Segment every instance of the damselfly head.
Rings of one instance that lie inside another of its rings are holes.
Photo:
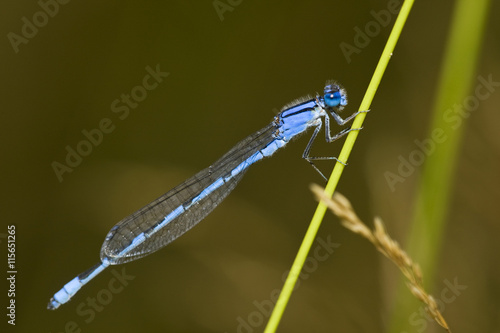
[[[337,83],[333,82],[327,82],[324,89],[324,95],[323,99],[326,107],[335,108],[340,111],[347,105],[347,95],[346,91],[342,86]]]

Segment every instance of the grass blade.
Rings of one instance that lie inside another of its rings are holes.
[[[291,268],[277,302],[274,308],[265,330],[266,333],[271,333],[276,331],[295,285],[324,216],[327,208],[325,204],[320,201],[312,218],[311,222]],[[413,4],[414,0],[408,0],[404,2],[379,61],[361,104],[359,110],[368,110],[374,97],[400,35]],[[337,185],[344,168],[344,164],[336,163],[325,190],[326,194],[331,197]],[[348,158],[356,140],[359,131],[351,131],[348,135],[339,156],[340,161],[347,162]],[[360,113],[353,122],[352,128],[361,128],[366,115],[366,113]]]

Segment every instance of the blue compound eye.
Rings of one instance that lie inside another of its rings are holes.
[[[325,94],[324,97],[325,104],[329,107],[336,107],[340,105],[341,101],[341,95],[339,91],[333,91],[335,92],[330,92]]]
[[[327,84],[324,89],[324,102],[327,107],[330,107],[343,108],[343,106],[347,105],[347,97],[344,89],[340,87],[336,84]]]

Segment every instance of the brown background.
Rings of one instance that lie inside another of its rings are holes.
[[[114,273],[109,269],[81,290],[72,301],[54,313],[44,309],[51,295],[76,275],[98,262],[101,243],[113,224],[210,164],[247,135],[265,126],[283,105],[305,94],[321,91],[325,80],[333,78],[343,83],[350,96],[346,115],[357,110],[396,16],[348,61],[340,49],[341,43],[354,44],[355,29],[375,20],[370,11],[387,10],[387,1],[305,1],[298,4],[285,1],[243,1],[224,14],[222,22],[211,1],[69,1],[16,52],[7,38],[9,31],[20,35],[24,16],[31,20],[41,7],[34,1],[3,1],[0,28],[5,37],[0,47],[2,107],[1,116],[1,233],[7,233],[7,225],[16,224],[17,246],[16,316],[18,332],[61,332],[76,325],[83,332],[119,331],[208,332],[261,332],[267,322],[266,309],[258,307],[278,288],[295,255],[316,205],[307,186],[322,179],[300,157],[310,135],[305,135],[277,155],[252,167],[232,195],[195,229],[162,251],[136,262],[113,268],[135,277],[98,312],[81,314],[76,309],[88,310],[87,298],[105,294]],[[338,189],[352,200],[361,217],[368,223],[375,214],[383,218],[393,236],[403,242],[410,218],[420,167],[392,192],[384,178],[385,171],[397,172],[400,156],[407,157],[416,147],[414,141],[428,137],[430,119],[453,3],[417,1],[368,115]],[[456,279],[468,288],[445,308],[444,314],[455,332],[498,332],[500,312],[498,219],[500,144],[498,133],[500,93],[496,92],[466,119],[465,134],[457,163],[451,203],[435,288],[438,298],[446,280]],[[301,281],[280,324],[280,332],[384,332],[391,312],[394,281],[400,274],[365,241],[343,229],[335,217],[327,215],[317,237],[340,245]],[[84,137],[81,131],[95,129],[103,118],[111,119],[116,128],[59,183],[51,165],[55,161],[64,162],[67,146],[75,147]],[[146,66],[155,67],[170,73],[123,121],[110,109],[113,101],[142,83]],[[493,3],[476,74],[500,80],[498,4]],[[316,145],[317,155],[338,154],[342,143]],[[407,332],[418,332],[424,326],[408,323]],[[324,162],[319,167],[328,174],[332,165]],[[2,292],[5,308],[7,284]],[[243,329],[241,321],[253,324]]]

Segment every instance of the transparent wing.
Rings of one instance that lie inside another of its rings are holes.
[[[113,264],[120,264],[138,259],[160,249],[179,237],[198,223],[210,213],[236,186],[243,176],[251,162],[243,169],[205,197],[197,202],[191,205],[191,201],[210,185],[222,177],[227,178],[236,167],[274,140],[275,126],[273,122],[271,124],[241,141],[215,163],[192,177],[133,214],[125,218],[112,228],[106,237],[101,250],[101,260],[106,258]],[[164,220],[167,215],[180,206],[187,207],[184,212],[172,220],[164,227],[151,234],[152,229]],[[142,233],[146,234],[146,239],[127,253],[121,254],[124,249],[130,246],[134,239]]]

